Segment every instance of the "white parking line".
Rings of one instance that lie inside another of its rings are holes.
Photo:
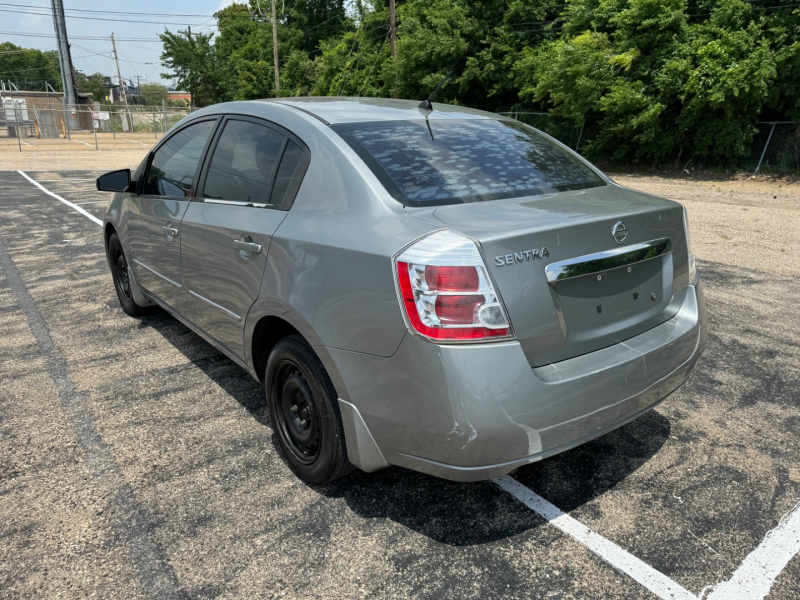
[[[141,145],[143,145],[147,146],[149,145],[135,140],[131,140],[126,138],[120,138],[123,139],[125,141],[127,141]]]
[[[18,173],[38,188],[45,193],[77,211],[97,224],[102,226],[102,221],[79,206],[66,200],[60,196],[51,192],[36,181],[31,178],[25,173],[19,169]]]
[[[706,600],[754,600],[764,598],[769,592],[775,580],[788,563],[800,550],[800,502],[781,519],[778,526],[766,534],[759,546],[748,555],[730,579],[711,588]]]
[[[83,144],[91,147],[91,144],[82,141],[70,139],[68,140],[77,143]]]
[[[585,546],[596,555],[616,569],[626,574],[664,600],[686,599],[697,600],[696,596],[662,573],[653,568],[607,539],[594,532],[510,476],[505,476],[492,481],[499,487],[513,496],[532,510],[547,520],[549,524],[569,535]]]

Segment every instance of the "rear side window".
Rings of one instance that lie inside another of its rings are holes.
[[[272,204],[279,205],[282,203],[299,167],[301,165],[304,152],[299,146],[290,140],[287,144],[277,175],[272,195]]]
[[[596,173],[577,158],[539,133],[513,120],[431,120],[427,122],[422,120],[375,122],[336,125],[332,127],[361,157],[394,197],[409,206],[427,206],[518,197],[601,186],[605,183]]]
[[[203,121],[180,130],[170,137],[154,154],[147,175],[144,187],[144,194],[150,195],[174,197],[187,197],[194,182],[194,177],[206,143],[216,125],[216,121]]]
[[[247,121],[230,120],[226,124],[215,148],[206,179],[203,194],[206,198],[265,204],[269,203],[270,192],[286,137],[270,128]]]

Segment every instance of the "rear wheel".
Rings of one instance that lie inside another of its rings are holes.
[[[130,316],[141,316],[150,312],[150,308],[141,306],[136,303],[133,297],[132,290],[133,283],[130,276],[128,263],[118,236],[116,232],[110,235],[108,246],[108,258],[114,284],[123,311]]]
[[[319,359],[305,340],[300,335],[292,335],[278,342],[270,354],[266,367],[265,382],[269,412],[274,432],[292,471],[305,481],[316,484],[329,483],[351,472],[354,468],[347,457],[344,435],[338,404],[338,398],[328,375]]]

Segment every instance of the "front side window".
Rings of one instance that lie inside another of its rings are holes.
[[[195,176],[205,145],[215,126],[216,121],[204,121],[184,128],[173,135],[154,153],[144,186],[144,194],[150,195],[174,197],[187,197],[193,185]]]
[[[512,120],[419,120],[340,124],[331,126],[360,156],[395,198],[409,206],[426,206],[529,196],[605,185],[603,179],[579,159],[534,130]]]
[[[227,122],[214,151],[206,179],[203,194],[205,198],[252,203],[269,204],[270,192],[286,137],[270,128],[247,121],[232,120]]]

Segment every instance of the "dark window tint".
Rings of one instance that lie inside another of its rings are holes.
[[[512,120],[424,120],[345,124],[332,126],[365,161],[394,197],[406,204],[414,206],[444,204],[524,196],[604,185],[604,181],[580,160],[532,129]]]
[[[170,137],[154,154],[147,176],[144,189],[144,194],[175,197],[186,197],[192,187],[194,177],[206,143],[215,126],[216,121],[205,121],[185,128]]]
[[[285,137],[272,129],[249,122],[232,120],[227,123],[214,151],[203,193],[206,198],[220,199],[265,204],[269,202],[270,191]]]
[[[299,146],[290,140],[288,143],[281,162],[272,194],[272,203],[279,206],[283,201],[288,190],[302,161],[303,151]]]

